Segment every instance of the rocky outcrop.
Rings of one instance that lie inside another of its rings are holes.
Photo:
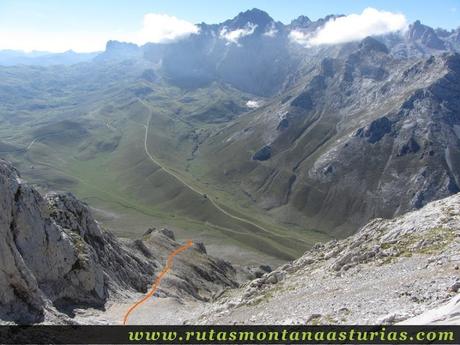
[[[105,282],[104,289],[115,291],[125,289],[133,289],[137,291],[145,291],[146,287],[150,281],[150,277],[154,274],[159,265],[157,262],[145,260],[145,253],[130,250],[129,246],[124,245],[109,232],[103,231],[94,219],[87,206],[70,194],[50,193],[45,196],[50,212],[50,217],[60,228],[68,231],[75,241],[73,245],[81,249],[77,260],[73,263],[73,267],[83,270],[87,267],[98,267],[97,278],[104,277],[101,283]]]
[[[359,230],[355,235],[340,241],[335,240],[322,244],[317,244],[300,258],[245,284],[239,289],[227,290],[194,321],[209,324],[234,322],[244,324],[388,324],[404,321],[409,324],[430,323],[458,323],[460,279],[460,194],[448,198],[433,202],[421,209],[393,219],[375,219]]]
[[[388,118],[384,116],[371,122],[366,128],[361,128],[357,130],[356,136],[363,138],[367,138],[367,141],[372,144],[378,142],[385,134],[390,133],[391,129],[391,122]]]
[[[107,42],[105,51],[97,56],[95,57],[94,61],[101,63],[105,62],[114,61],[121,61],[126,59],[130,59],[138,57],[141,57],[143,53],[141,48],[135,44],[131,43],[123,42],[112,40]]]
[[[450,52],[460,51],[460,47],[457,43],[456,31],[454,30],[449,31],[441,29],[435,29],[423,24],[418,20],[409,25],[408,29],[402,34],[390,34],[382,36],[379,38],[387,44],[392,54],[402,58],[409,58],[435,55],[451,51]]]
[[[409,40],[416,42],[422,45],[432,49],[441,50],[445,50],[446,48],[445,43],[439,38],[434,29],[428,26],[424,25],[418,20],[410,26],[408,31],[406,34]]]
[[[0,161],[0,320],[19,323],[56,322],[69,322],[74,307],[102,307],[110,297],[127,295],[130,291],[145,292],[155,276],[162,268],[168,254],[179,245],[168,230],[153,230],[141,239],[134,241],[121,241],[105,230],[95,221],[87,205],[76,199],[72,194],[50,193],[44,197],[20,179],[18,172],[6,161]],[[173,270],[159,290],[160,296],[172,296],[179,299],[188,298],[208,300],[219,288],[238,285],[235,281],[236,271],[229,263],[206,256],[204,245],[199,245],[178,258]]]
[[[365,39],[361,41],[359,46],[362,50],[370,52],[371,51],[375,51],[387,54],[389,53],[389,50],[386,45],[382,43],[376,39],[371,37],[366,37]]]
[[[312,22],[307,16],[303,15],[300,16],[293,20],[291,22],[289,25],[291,29],[299,29],[307,28]]]
[[[253,160],[264,161],[270,159],[272,153],[272,149],[271,146],[267,145],[263,147],[253,155]]]
[[[400,322],[400,324],[407,325],[421,325],[425,324],[436,325],[458,325],[460,322],[460,295],[458,295],[451,299],[448,303],[444,304],[439,307],[429,310],[421,314],[409,319]],[[457,282],[453,284],[457,286],[460,282]]]

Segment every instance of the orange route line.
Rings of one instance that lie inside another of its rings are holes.
[[[129,308],[124,317],[123,321],[123,325],[126,325],[129,315],[139,306],[153,296],[158,289],[162,279],[169,272],[172,267],[174,257],[178,254],[190,248],[193,244],[192,240],[188,240],[186,244],[176,249],[170,253],[167,259],[166,265],[157,277],[154,282],[151,289],[144,298],[137,302]]]

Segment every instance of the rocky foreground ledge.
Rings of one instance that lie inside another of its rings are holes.
[[[317,245],[300,258],[248,283],[237,289],[228,289],[191,323],[222,324],[234,323],[265,324],[370,324],[404,322],[408,324],[431,323],[458,324],[460,312],[460,208],[460,193],[450,197],[430,203],[421,209],[390,220],[380,219],[373,220],[354,235],[346,239]]]
[[[167,255],[181,244],[175,241],[173,233],[167,230],[149,230],[142,239],[131,241],[118,239],[99,225],[94,219],[87,205],[78,200],[71,194],[51,193],[44,196],[22,181],[18,172],[6,161],[0,159],[0,323],[73,323],[72,317],[74,308],[103,308],[107,300],[116,296],[123,297],[135,292],[146,292],[158,272],[162,270]],[[215,292],[225,287],[237,287],[237,270],[227,262],[208,256],[203,244],[197,244],[175,260],[173,269],[162,282],[158,295],[186,299],[208,301]]]

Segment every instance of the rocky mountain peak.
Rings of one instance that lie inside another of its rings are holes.
[[[328,15],[323,18],[318,19],[316,22],[318,25],[322,25],[327,22],[333,20],[337,19],[338,18],[346,16],[342,14],[331,14],[329,15]]]
[[[137,45],[133,43],[116,41],[117,40],[109,40],[106,44],[106,48],[104,52],[98,55],[95,59],[96,61],[117,60],[129,59],[138,57],[142,55],[142,48]]]
[[[232,30],[245,27],[249,24],[257,25],[258,28],[265,28],[270,25],[274,22],[273,18],[266,12],[256,8],[242,12],[240,12],[236,17],[225,23],[228,28]]]
[[[106,51],[114,50],[125,51],[137,51],[139,48],[136,44],[127,42],[123,42],[115,40],[109,40],[106,44]]]
[[[303,28],[307,28],[312,22],[307,16],[303,15],[300,16],[293,20],[291,22],[289,25],[292,29]]]
[[[429,48],[437,50],[442,50],[446,49],[444,42],[439,38],[434,29],[421,23],[419,19],[409,26],[409,29],[406,35],[410,41],[418,42],[423,45]]]

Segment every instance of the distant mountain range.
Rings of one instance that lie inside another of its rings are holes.
[[[69,65],[89,61],[97,56],[100,52],[88,53],[78,53],[71,50],[61,53],[40,52],[36,51],[28,53],[26,52],[11,50],[0,50],[0,65],[6,66],[23,65],[36,65],[40,66],[61,65]]]
[[[44,51],[25,52],[10,50],[0,50],[0,65],[16,65],[20,64],[31,65],[68,65],[97,59],[110,57],[115,58],[129,57],[138,54],[149,54],[157,59],[176,53],[181,49],[188,49],[188,53],[194,52],[199,55],[199,51],[210,60],[219,61],[223,64],[225,63],[218,58],[224,56],[226,50],[222,51],[221,43],[228,46],[233,42],[237,47],[252,45],[254,49],[256,43],[264,45],[257,47],[266,49],[287,48],[290,32],[297,30],[307,33],[312,33],[331,19],[341,17],[341,15],[330,15],[315,21],[310,20],[307,16],[302,15],[287,24],[276,21],[265,12],[256,8],[242,12],[235,17],[218,24],[197,24],[200,31],[187,39],[183,39],[178,42],[166,44],[155,44],[149,43],[140,47],[132,43],[109,41],[104,52],[78,53],[70,50],[62,53],[52,53]],[[446,51],[460,51],[460,27],[454,30],[434,29],[421,23],[418,20],[411,24],[408,30],[402,34],[387,34],[379,37],[391,50],[395,54],[402,57],[421,56]],[[230,35],[230,33],[239,30],[244,30],[238,34]],[[253,27],[251,34],[247,34],[249,30]],[[241,40],[241,45],[236,43]],[[96,57],[100,54],[104,57]],[[206,52],[202,49],[206,47]],[[200,56],[195,56],[196,60]],[[171,61],[172,65],[176,61]],[[267,60],[271,57],[267,56]]]

